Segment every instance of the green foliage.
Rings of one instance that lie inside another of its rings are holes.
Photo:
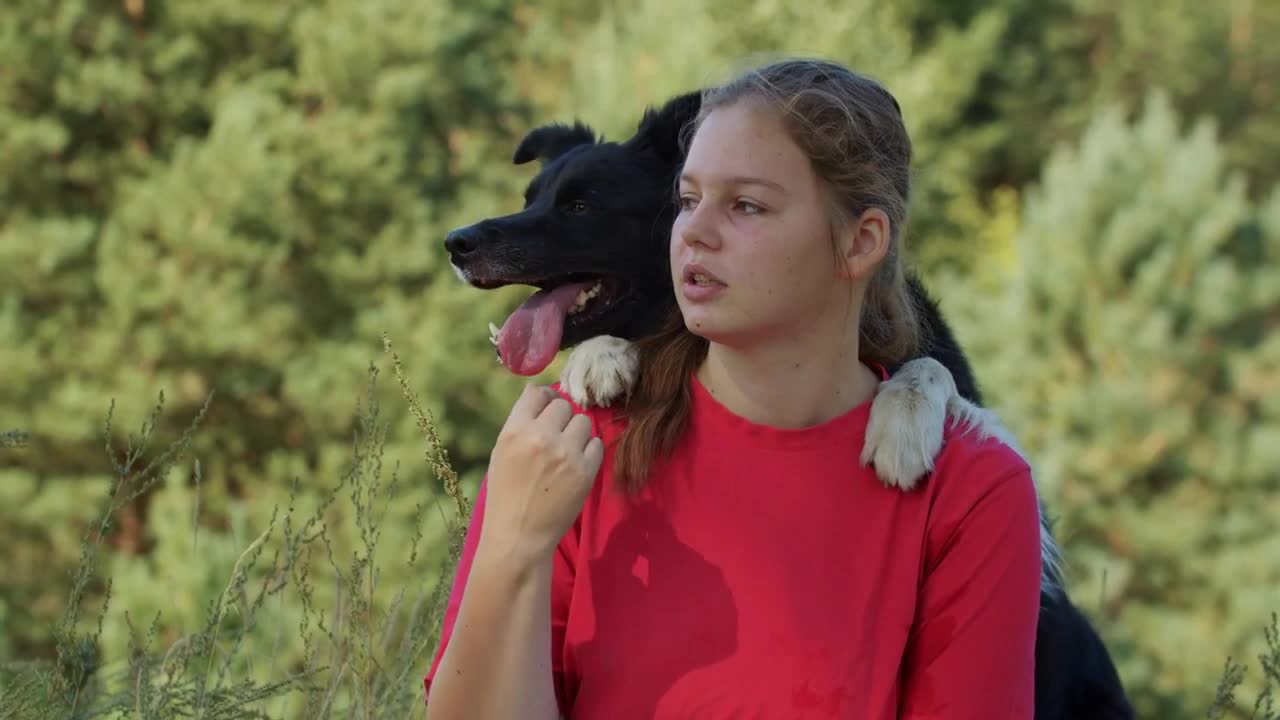
[[[0,592],[6,611],[1,633],[20,656],[51,652],[45,627],[58,613],[59,584],[41,579],[71,571],[76,543],[62,530],[86,522],[84,504],[106,492],[112,479],[100,470],[93,416],[116,397],[123,415],[140,414],[143,400],[162,387],[175,413],[191,412],[213,388],[220,394],[215,417],[192,450],[203,460],[204,515],[210,553],[243,545],[236,529],[256,535],[295,477],[333,477],[340,472],[353,422],[345,401],[357,393],[360,370],[386,331],[419,348],[413,382],[440,403],[441,434],[468,482],[474,483],[515,378],[497,376],[485,327],[511,295],[468,292],[441,261],[440,240],[454,219],[489,212],[519,181],[499,163],[514,142],[503,129],[524,105],[492,68],[514,61],[513,27],[494,3],[425,4],[403,0],[251,6],[229,1],[194,4],[148,3],[132,16],[126,4],[26,2],[0,11],[6,52],[23,54],[0,77],[1,199],[7,211],[0,233],[0,425],[26,428],[31,438],[19,463],[1,466],[0,542],[39,561],[19,564]],[[110,542],[127,553],[146,553],[154,562],[133,571],[121,605],[142,611],[161,603],[172,573],[202,572],[159,562],[183,557],[151,522],[151,492],[127,509]],[[415,456],[411,416],[395,405],[387,457],[403,463]],[[407,464],[407,485],[430,497],[425,467]],[[182,621],[192,621],[207,596],[187,597]],[[306,483],[297,490],[305,502],[317,502],[322,490]],[[178,429],[160,422],[157,438],[171,437]],[[455,320],[474,314],[470,332]],[[459,52],[476,62],[458,66]]]
[[[460,553],[468,505],[455,484],[445,484],[458,512],[450,516],[437,506],[446,533],[435,541],[446,552],[423,557],[425,502],[417,502],[407,523],[392,514],[408,500],[398,466],[387,477],[383,462],[387,433],[376,392],[377,368],[373,366],[352,447],[350,466],[305,518],[297,513],[299,481],[293,484],[283,518],[277,505],[264,529],[243,547],[200,548],[204,560],[191,574],[171,579],[170,594],[157,587],[161,608],[128,607],[109,624],[113,586],[139,582],[121,567],[110,575],[102,608],[96,618],[86,617],[86,588],[99,578],[100,545],[122,507],[153,486],[165,482],[164,503],[190,497],[183,478],[174,473],[205,413],[201,412],[181,439],[143,463],[164,402],[163,397],[119,460],[108,447],[116,478],[91,531],[84,539],[65,614],[56,629],[57,657],[51,662],[0,668],[0,718],[92,718],[124,713],[141,718],[191,717],[233,720],[264,717],[351,718],[409,717],[420,711],[422,699],[417,671],[435,649],[449,583],[382,588],[388,550],[379,551],[386,529],[405,523],[414,533],[408,546],[395,546],[398,564],[431,577],[447,577]],[[198,618],[179,626],[199,628],[156,646],[164,627],[173,624],[174,592],[191,591],[212,578],[214,567],[225,572]],[[395,357],[396,374],[427,442],[425,458],[446,483],[453,474],[430,416],[422,413]],[[199,546],[198,509],[178,505],[168,518],[181,528],[160,526],[165,541]],[[102,657],[111,626],[127,635],[128,654],[116,660]],[[360,539],[348,555],[335,548],[334,526],[344,525]],[[333,581],[316,583],[315,556],[326,562]],[[282,647],[299,641],[303,649],[299,662],[291,662]],[[200,464],[196,462],[192,482],[200,488]],[[112,438],[112,415],[109,411],[104,436]],[[153,618],[144,630],[137,625],[139,615]],[[301,611],[296,618],[281,611],[296,605]],[[154,552],[160,562],[168,547]]]
[[[1268,188],[1280,179],[1275,158],[1280,149],[1280,109],[1275,102],[1271,69],[1280,66],[1280,47],[1269,41],[1280,29],[1280,5],[1264,2],[1201,3],[1194,0],[1169,0],[1159,3],[1113,3],[1102,0],[996,0],[982,6],[1003,8],[1009,18],[996,72],[987,78],[980,101],[973,109],[975,116],[994,119],[999,137],[993,153],[983,158],[980,176],[988,183],[1022,184],[1034,178],[1052,147],[1077,137],[1097,113],[1118,105],[1130,114],[1137,112],[1150,88],[1162,87],[1175,110],[1182,116],[1212,115],[1222,130],[1226,160],[1247,175],[1257,188]]]
[[[1275,531],[1280,455],[1280,337],[1275,331],[1280,317],[1280,186],[1261,205],[1249,202],[1241,175],[1230,172],[1211,123],[1201,123],[1184,133],[1164,94],[1155,93],[1132,124],[1116,110],[1099,114],[1078,143],[1061,148],[1048,160],[1040,186],[1027,191],[1017,238],[1018,269],[985,297],[970,293],[972,303],[953,314],[974,351],[985,359],[980,370],[992,400],[1034,457],[1038,481],[1060,519],[1058,529],[1070,559],[1083,573],[1073,592],[1095,610],[1142,716],[1181,717],[1192,698],[1211,697],[1218,658],[1184,648],[1214,648],[1229,654],[1261,650],[1255,624],[1274,602],[1280,579],[1280,535]]]
[[[5,448],[16,448],[25,446],[29,438],[29,433],[21,430],[9,430],[0,432],[0,447]]]
[[[1251,720],[1280,720],[1280,714],[1276,707],[1276,695],[1280,690],[1280,627],[1277,623],[1277,615],[1272,613],[1270,625],[1265,628],[1263,637],[1267,649],[1257,657],[1264,676],[1261,683],[1265,686],[1257,695],[1249,716]],[[1218,685],[1216,694],[1207,716],[1211,720],[1222,720],[1230,709],[1238,707],[1234,696],[1246,675],[1246,668],[1229,658],[1224,665],[1223,675]]]

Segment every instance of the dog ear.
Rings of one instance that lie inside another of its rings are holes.
[[[554,160],[575,146],[585,144],[595,144],[597,140],[591,128],[576,121],[572,126],[561,124],[552,124],[539,127],[529,132],[519,144],[513,156],[513,163],[518,165],[540,158],[546,161]]]
[[[664,160],[670,162],[678,162],[684,153],[685,134],[691,130],[700,108],[702,95],[700,91],[694,91],[676,97],[668,101],[659,109],[647,108],[630,143],[638,147],[651,150]]]

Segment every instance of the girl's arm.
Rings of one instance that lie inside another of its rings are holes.
[[[479,489],[446,613],[440,644],[425,680],[428,720],[450,720],[454,718],[526,718],[552,720],[560,717],[555,689],[558,653],[553,651],[563,634],[563,618],[554,618],[553,606],[563,615],[571,586],[568,581],[570,571],[563,544],[554,557],[539,561],[491,551],[480,542],[487,478]]]
[[[901,714],[903,720],[945,719],[950,720],[1032,719],[1034,714],[1034,665],[1041,571],[1039,512],[1030,469],[1008,453],[981,453],[966,471],[946,479],[948,487],[938,491],[951,497],[940,499],[937,518],[931,522],[927,567],[920,593],[917,618],[904,660]]]

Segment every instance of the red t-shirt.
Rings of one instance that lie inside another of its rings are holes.
[[[566,534],[554,559],[551,619],[555,692],[563,715],[571,720],[682,718],[816,718],[989,720],[1033,717],[1034,644],[1041,568],[1037,503],[1029,468],[1015,453],[995,440],[980,441],[949,429],[933,474],[909,493],[887,487],[858,462],[871,402],[813,428],[785,430],[757,425],[729,412],[693,377],[691,419],[685,439],[671,457],[657,464],[650,485],[637,500],[626,502],[613,488],[609,452],[579,518]],[[444,621],[443,638],[424,683],[428,692],[453,626],[483,520],[485,487],[482,483]],[[591,409],[595,432],[609,445],[622,428],[609,409]]]

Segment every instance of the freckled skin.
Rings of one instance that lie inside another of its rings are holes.
[[[725,282],[729,290],[710,304],[689,303],[679,292],[676,299],[687,322],[704,336],[722,343],[765,334],[794,337],[796,342],[810,342],[813,336],[838,337],[846,324],[851,300],[849,280],[841,278],[832,257],[834,246],[820,182],[807,157],[791,140],[777,115],[743,104],[715,110],[702,124],[687,156],[680,188],[682,206],[673,225],[670,250],[673,282],[682,283],[681,270],[686,263],[700,263]],[[730,182],[734,177],[762,177],[782,187]],[[813,308],[827,309],[815,314]]]

